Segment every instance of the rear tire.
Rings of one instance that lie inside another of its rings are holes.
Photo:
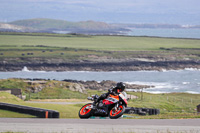
[[[80,109],[79,113],[79,117],[82,119],[88,119],[91,115],[91,109],[86,109],[86,107],[92,105],[91,103],[85,105]]]
[[[122,116],[125,111],[125,106],[123,105],[119,105],[119,106],[116,111],[114,106],[110,111],[109,114],[110,119],[116,119]]]

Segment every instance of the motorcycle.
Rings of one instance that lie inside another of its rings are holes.
[[[92,102],[94,103],[89,103],[85,105],[80,109],[79,113],[79,117],[82,119],[87,119],[91,117],[92,116],[109,117],[111,119],[116,119],[122,116],[125,111],[125,107],[127,107],[127,98],[126,100],[127,94],[124,92],[117,95],[109,94],[109,95],[106,99],[102,100],[101,99],[98,103]],[[87,99],[93,101],[97,100],[99,96],[97,95],[92,95],[92,97],[88,97]]]

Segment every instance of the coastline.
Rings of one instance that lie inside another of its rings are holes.
[[[132,89],[139,88],[136,86],[144,86],[141,88],[145,88],[144,92],[161,94],[159,93],[185,93],[200,94],[199,87],[200,83],[199,79],[200,69],[187,68],[183,70],[174,70],[152,71],[116,71],[106,72],[84,71],[66,71],[62,72],[50,71],[36,71],[28,70],[25,66],[24,69],[20,71],[10,72],[0,72],[0,79],[9,81],[9,85],[12,79],[26,79],[32,81],[43,81],[41,80],[52,81],[56,80],[59,81],[64,81],[73,83],[89,85],[91,89],[97,88],[102,84],[110,84],[105,87],[100,88],[108,88],[116,85],[116,82],[124,82],[132,86],[127,88]],[[133,87],[132,85],[138,85]]]
[[[143,37],[107,36],[100,35],[96,36],[88,37],[76,35],[47,34],[31,33],[16,33],[14,36],[13,33],[4,33],[3,35],[9,38],[3,42],[1,42],[0,49],[0,71],[21,71],[25,65],[29,70],[38,71],[135,71],[148,70],[146,71],[154,70],[158,71],[167,70],[178,70],[188,68],[193,68],[200,69],[199,40],[195,39],[178,39],[155,37]],[[16,38],[21,37],[22,44],[14,43]],[[26,43],[27,35],[29,39],[37,41],[34,43]],[[45,42],[38,40],[41,35],[47,41]],[[49,45],[52,43],[49,39],[51,38],[56,42],[52,45]],[[62,40],[66,37],[66,38],[74,39],[70,41]],[[84,39],[88,44],[81,44]],[[69,43],[68,47],[64,47],[66,43]],[[73,46],[74,42],[77,46],[75,47]]]
[[[153,62],[149,61],[132,61],[112,62],[83,62],[63,63],[47,63],[41,62],[21,63],[0,63],[0,71],[4,72],[11,71],[18,71],[22,70],[25,66],[30,70],[35,71],[106,71],[149,71],[156,70],[154,71],[173,70],[181,70],[187,68],[189,68],[200,69],[200,61],[186,60],[184,61],[157,61]]]

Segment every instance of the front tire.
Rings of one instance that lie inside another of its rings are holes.
[[[109,115],[110,119],[116,119],[122,116],[125,111],[125,106],[123,105],[119,105],[119,107],[117,109],[114,107],[110,110]]]
[[[92,105],[91,103],[85,105],[80,109],[79,113],[79,117],[82,119],[88,119],[91,115],[91,109],[86,109],[86,107]]]

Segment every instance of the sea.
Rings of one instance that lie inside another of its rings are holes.
[[[132,28],[130,29],[131,31],[127,33],[125,33],[125,35],[134,36],[142,36],[163,37],[181,38],[189,38],[200,39],[200,29],[186,28],[177,29],[173,28]]]
[[[145,85],[156,86],[142,90],[145,92],[157,94],[160,93],[167,93],[180,92],[196,94],[200,94],[200,69],[197,69],[187,68],[183,70],[174,70],[152,71],[120,71],[104,72],[82,71],[65,71],[61,72],[51,71],[48,72],[44,71],[29,71],[25,66],[22,71],[8,72],[0,72],[0,79],[17,78],[28,78],[33,79],[37,78],[40,79],[61,80],[59,81],[66,79],[76,80],[89,81],[96,81],[100,82],[104,80],[112,80],[118,82],[124,82],[130,84],[134,84]],[[129,91],[134,91],[134,88],[130,88],[126,90]]]
[[[118,35],[135,36],[143,36],[158,37],[162,37],[179,38],[187,38],[200,39],[200,28],[177,28],[179,29],[175,28],[129,28],[130,31],[129,32],[125,32],[121,31]],[[68,34],[71,32],[69,31],[53,31],[54,33],[63,34]],[[94,35],[96,35],[95,33]]]

